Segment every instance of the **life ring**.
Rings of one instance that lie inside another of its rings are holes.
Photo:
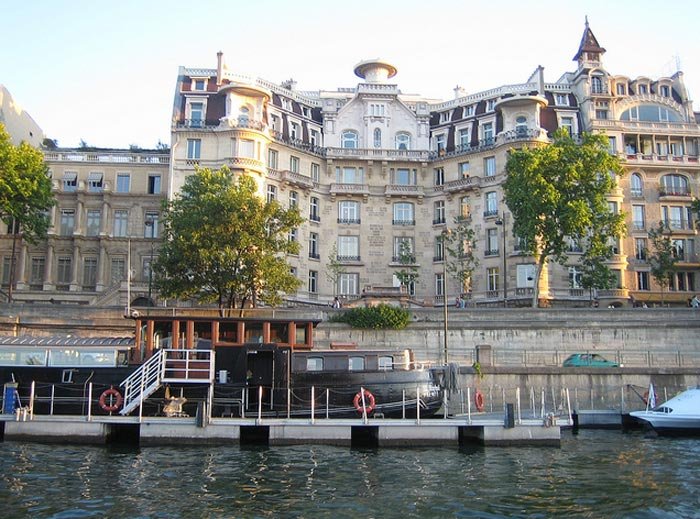
[[[121,394],[118,390],[111,387],[102,393],[99,398],[99,404],[102,409],[107,412],[115,412],[122,406],[123,398]],[[111,398],[110,402],[108,404],[108,398]]]
[[[484,408],[484,398],[482,393],[478,390],[475,393],[474,397],[474,401],[476,408],[478,412],[482,412]]]
[[[364,388],[364,396],[366,405],[365,410],[367,414],[370,414],[375,408],[376,403],[374,395],[368,390]],[[359,413],[363,413],[362,400],[362,392],[358,392],[355,396],[353,402],[354,406]]]

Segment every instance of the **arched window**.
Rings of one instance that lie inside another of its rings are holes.
[[[527,118],[524,116],[520,116],[516,118],[515,131],[516,129],[516,135],[521,136],[525,136],[527,132]]]
[[[342,133],[341,140],[341,148],[350,148],[354,149],[358,148],[358,132],[350,130],[347,130]]]
[[[410,149],[411,145],[411,135],[405,132],[401,132],[396,134],[396,149],[401,150],[406,150]]]
[[[681,115],[674,110],[664,106],[652,104],[645,104],[632,107],[624,111],[620,116],[620,120],[627,121],[664,122],[683,122]]]
[[[604,93],[603,84],[603,80],[601,76],[592,76],[591,79],[591,89],[592,93]]]
[[[630,178],[630,190],[631,196],[637,197],[641,197],[643,193],[643,182],[641,176],[637,173],[633,173]]]
[[[377,148],[381,148],[382,145],[381,140],[381,131],[379,128],[375,128],[374,133],[374,147]]]
[[[242,106],[240,109],[238,119],[239,126],[248,126],[249,118],[249,108]]]
[[[669,174],[662,177],[661,182],[662,185],[660,195],[663,196],[685,196],[689,195],[688,182],[687,178],[684,176],[676,174]]]

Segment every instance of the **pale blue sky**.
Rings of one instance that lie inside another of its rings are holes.
[[[691,97],[700,95],[700,43],[697,2],[690,0],[661,2],[645,0],[557,1],[495,1],[443,0],[439,2],[408,0],[356,0],[349,2],[310,0],[135,1],[32,0],[21,2],[0,1],[0,79],[16,100],[60,146],[77,146],[81,138],[91,145],[107,147],[153,147],[160,140],[168,144],[172,103],[178,66],[216,68],[216,52],[222,50],[230,70],[278,82],[293,77],[302,91],[356,86],[353,66],[361,60],[380,57],[399,68],[395,79],[402,91],[449,100],[457,83],[471,93],[507,84],[524,82],[539,64],[545,67],[545,81],[553,82],[576,66],[572,60],[580,42],[586,14],[599,43],[608,50],[603,59],[609,72],[634,77],[672,75],[679,59]],[[700,112],[700,98],[694,108]]]

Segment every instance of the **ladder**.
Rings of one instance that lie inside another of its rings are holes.
[[[119,385],[124,388],[124,402],[119,414],[127,415],[142,404],[145,400],[164,384],[171,383],[182,383],[213,384],[215,375],[214,351],[208,350],[160,349]]]

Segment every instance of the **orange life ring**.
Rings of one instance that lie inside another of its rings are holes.
[[[478,412],[482,412],[484,408],[484,398],[482,393],[478,390],[475,393],[474,397],[474,401],[476,408]]]
[[[375,408],[376,403],[374,395],[368,390],[364,388],[364,394],[366,407],[365,408],[367,414],[370,414]],[[362,393],[358,392],[355,396],[353,402],[354,406],[359,413],[363,413],[362,400]]]
[[[99,398],[99,404],[102,409],[107,412],[115,412],[122,406],[123,398],[121,394],[118,390],[111,387],[102,393]],[[110,398],[110,402],[108,404],[108,398]]]

